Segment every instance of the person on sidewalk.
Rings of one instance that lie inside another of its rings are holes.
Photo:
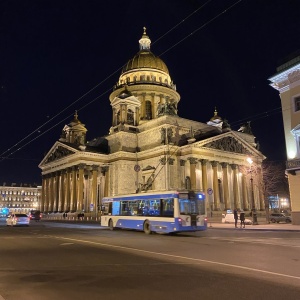
[[[243,210],[241,210],[240,213],[240,226],[242,229],[242,225],[244,229],[245,227],[245,214]]]
[[[234,213],[235,227],[236,229],[237,227],[238,217],[238,213],[236,208],[235,208],[233,213]]]

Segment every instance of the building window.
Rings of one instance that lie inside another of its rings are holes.
[[[295,98],[294,99],[295,112],[300,111],[300,96],[299,96]]]
[[[152,105],[150,101],[146,101],[145,105],[146,115],[146,119],[148,120],[152,119]]]
[[[134,112],[130,109],[128,109],[127,114],[127,124],[132,125],[134,125]]]

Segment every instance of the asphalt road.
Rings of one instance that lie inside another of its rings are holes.
[[[11,300],[20,299],[24,300],[81,299],[157,299],[259,299],[299,299],[300,287],[300,239],[299,232],[279,232],[209,229],[205,232],[181,234],[175,236],[154,234],[149,235],[139,232],[121,230],[113,231],[103,229],[97,224],[81,224],[46,222],[32,222],[31,227],[6,227],[4,222],[0,220],[0,299]]]

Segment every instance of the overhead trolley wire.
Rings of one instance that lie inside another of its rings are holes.
[[[98,87],[122,69],[126,64],[123,65],[116,70],[84,94],[72,103],[59,112],[30,133],[5,151],[0,154],[0,162],[12,155],[43,135],[51,130],[71,116],[71,115],[63,119],[52,126],[39,135],[31,139],[31,140],[14,150],[12,150],[41,129],[68,109],[88,95]],[[205,27],[212,22],[242,1],[243,0],[238,0],[232,5],[231,5],[216,16],[192,32],[160,54],[159,56],[161,56],[168,52],[186,39]],[[157,43],[161,39],[174,30],[180,25],[201,9],[205,7],[208,3],[213,0],[209,0],[202,5],[184,19],[174,26],[155,41],[153,44]],[[107,93],[111,89],[109,89],[83,106],[76,111],[79,111],[98,99]],[[11,152],[7,155],[4,155],[9,152]]]

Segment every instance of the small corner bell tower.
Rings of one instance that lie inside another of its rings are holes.
[[[87,130],[84,124],[82,124],[78,117],[77,111],[75,111],[74,118],[70,123],[63,128],[62,133],[60,140],[60,141],[78,145],[85,145],[86,141],[86,134]]]

